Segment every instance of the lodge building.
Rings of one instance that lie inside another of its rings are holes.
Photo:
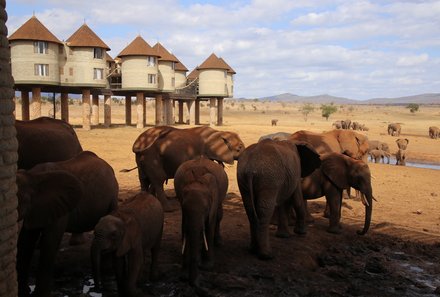
[[[143,128],[146,123],[146,98],[155,98],[155,125],[172,124],[179,123],[200,124],[200,101],[210,101],[210,124],[223,125],[223,99],[233,96],[233,76],[235,72],[224,60],[213,53],[187,76],[188,70],[181,61],[158,42],[152,47],[139,35],[113,59],[107,52],[111,49],[85,23],[65,41],[61,41],[46,28],[34,15],[8,38],[11,52],[11,68],[15,83],[14,88],[21,93],[22,111],[22,119],[26,120],[41,117],[41,92],[60,94],[61,106],[61,118],[69,122],[68,94],[82,94],[83,118],[82,125],[85,130],[99,123],[99,98],[104,96],[104,126],[111,126],[111,96],[125,96],[125,121],[127,125],[132,125],[132,97],[135,97],[136,111],[136,127]]]

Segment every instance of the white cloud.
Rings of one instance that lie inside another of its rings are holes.
[[[399,58],[396,63],[397,66],[414,66],[419,65],[428,61],[429,60],[429,56],[426,54],[422,54],[420,55],[411,56],[407,56],[399,57]]]

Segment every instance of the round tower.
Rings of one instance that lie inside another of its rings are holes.
[[[199,84],[199,97],[228,97],[227,77],[229,68],[213,53],[197,68],[198,72]]]

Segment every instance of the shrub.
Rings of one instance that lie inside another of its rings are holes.
[[[303,114],[304,120],[307,121],[308,115],[309,114],[314,111],[315,108],[314,107],[311,103],[305,103],[304,105],[300,107],[299,111]]]
[[[410,109],[410,112],[413,113],[414,113],[419,110],[419,104],[411,103],[407,105],[406,108]]]
[[[335,113],[337,111],[337,107],[333,103],[327,104],[322,104],[320,108],[322,111],[322,117],[325,117],[327,121],[331,114]]]

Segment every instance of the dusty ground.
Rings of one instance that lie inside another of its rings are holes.
[[[217,268],[210,272],[202,272],[202,289],[196,292],[180,279],[180,212],[167,213],[160,260],[162,276],[160,281],[155,283],[143,281],[141,285],[143,292],[156,296],[193,296],[197,294],[205,296],[440,296],[440,170],[369,163],[374,178],[373,185],[374,195],[378,201],[374,204],[372,225],[367,236],[358,236],[355,231],[363,224],[364,212],[362,204],[354,199],[345,199],[342,216],[343,234],[335,235],[325,232],[328,222],[322,215],[325,203],[323,198],[309,203],[316,219],[315,224],[310,225],[306,236],[283,239],[276,238],[273,231],[271,241],[277,258],[271,261],[260,261],[247,252],[249,237],[248,222],[241,201],[236,180],[236,165],[226,168],[230,183],[222,227],[224,246],[216,251]],[[318,132],[331,129],[331,123],[338,119],[351,119],[367,125],[370,129],[366,134],[369,138],[385,141],[390,145],[392,152],[398,151],[394,142],[398,137],[387,136],[386,129],[389,122],[402,122],[402,138],[409,138],[408,157],[411,161],[440,164],[440,139],[435,140],[428,138],[428,127],[432,125],[440,126],[440,106],[423,107],[414,115],[402,106],[344,106],[327,121],[321,117],[319,109],[313,112],[305,122],[299,110],[300,104],[256,102],[231,102],[225,101],[224,126],[216,128],[238,132],[246,145],[256,142],[261,135],[280,131],[293,132],[304,129]],[[125,199],[140,190],[136,171],[120,173],[121,169],[135,166],[131,145],[143,130],[122,126],[124,106],[113,106],[113,117],[114,127],[107,129],[96,127],[90,131],[76,130],[84,149],[93,151],[112,165],[115,170],[120,186],[120,200]],[[87,285],[91,274],[88,250],[89,243],[76,247],[64,246],[60,253],[57,268],[56,296],[77,296],[88,291]],[[80,107],[74,105],[71,109],[71,120],[73,124],[81,124]],[[115,288],[108,274],[106,296],[115,296]],[[147,124],[153,125],[154,115],[150,102],[147,114]],[[206,107],[202,109],[202,123],[208,123],[208,111]],[[168,195],[173,195],[173,184],[171,180],[166,187]],[[269,126],[272,118],[278,118],[278,127]],[[46,105],[43,109],[43,115],[49,109]],[[20,118],[19,107],[16,116]]]

